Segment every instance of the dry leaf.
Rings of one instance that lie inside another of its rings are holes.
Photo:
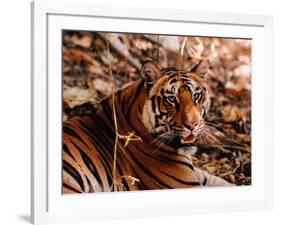
[[[223,107],[221,111],[223,119],[225,120],[223,121],[229,122],[233,122],[239,119],[239,110],[237,106],[235,105],[227,105]]]

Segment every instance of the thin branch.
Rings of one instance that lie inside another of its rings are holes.
[[[115,86],[114,77],[113,75],[111,63],[109,65],[109,71],[111,79],[112,85],[112,104],[113,116],[115,132],[114,152],[113,164],[113,168],[112,173],[113,181],[110,190],[117,191],[117,189],[116,185],[120,185],[123,186],[121,182],[117,182],[116,179],[116,172],[117,154],[117,150],[119,138],[122,139],[126,139],[126,141],[124,147],[126,147],[131,140],[136,141],[141,141],[141,137],[138,136],[134,134],[134,130],[133,132],[129,132],[128,135],[123,135],[119,134],[118,130],[118,126],[116,113],[115,98],[115,90],[116,90]],[[131,182],[133,186],[135,182],[140,182],[138,181],[140,180],[130,175],[124,175],[120,177],[120,179],[124,178],[128,178]],[[107,52],[109,55],[109,46],[107,41]]]

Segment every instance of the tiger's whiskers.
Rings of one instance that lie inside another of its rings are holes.
[[[177,132],[176,132],[172,130],[172,131],[167,132],[163,134],[160,138],[159,140],[159,137],[154,139],[155,140],[151,142],[151,144],[157,141],[158,140],[160,144],[157,147],[152,153],[153,154],[161,147],[166,144],[168,144],[177,136]]]
[[[246,146],[245,146],[238,142],[227,137],[223,132],[219,131],[216,127],[220,128],[225,131],[226,130],[217,125],[209,122],[205,122],[205,125],[198,136],[198,145],[204,147],[211,147],[227,153],[228,153],[232,152],[226,148],[230,148],[244,151],[248,151]]]

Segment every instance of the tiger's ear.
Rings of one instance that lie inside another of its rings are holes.
[[[192,68],[190,72],[196,73],[197,74],[202,78],[204,78],[207,73],[208,73],[209,67],[209,63],[208,59],[204,59],[200,61],[199,64],[198,64],[194,67]]]
[[[151,60],[148,60],[143,63],[140,73],[141,77],[144,81],[145,81],[146,85],[150,86],[154,84],[154,83],[161,75],[160,69],[158,65]]]

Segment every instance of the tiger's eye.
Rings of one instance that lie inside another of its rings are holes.
[[[195,93],[193,96],[194,100],[199,100],[201,96],[201,94],[199,93]]]
[[[166,98],[169,103],[175,103],[176,101],[176,97],[172,96],[169,96],[167,97]]]

